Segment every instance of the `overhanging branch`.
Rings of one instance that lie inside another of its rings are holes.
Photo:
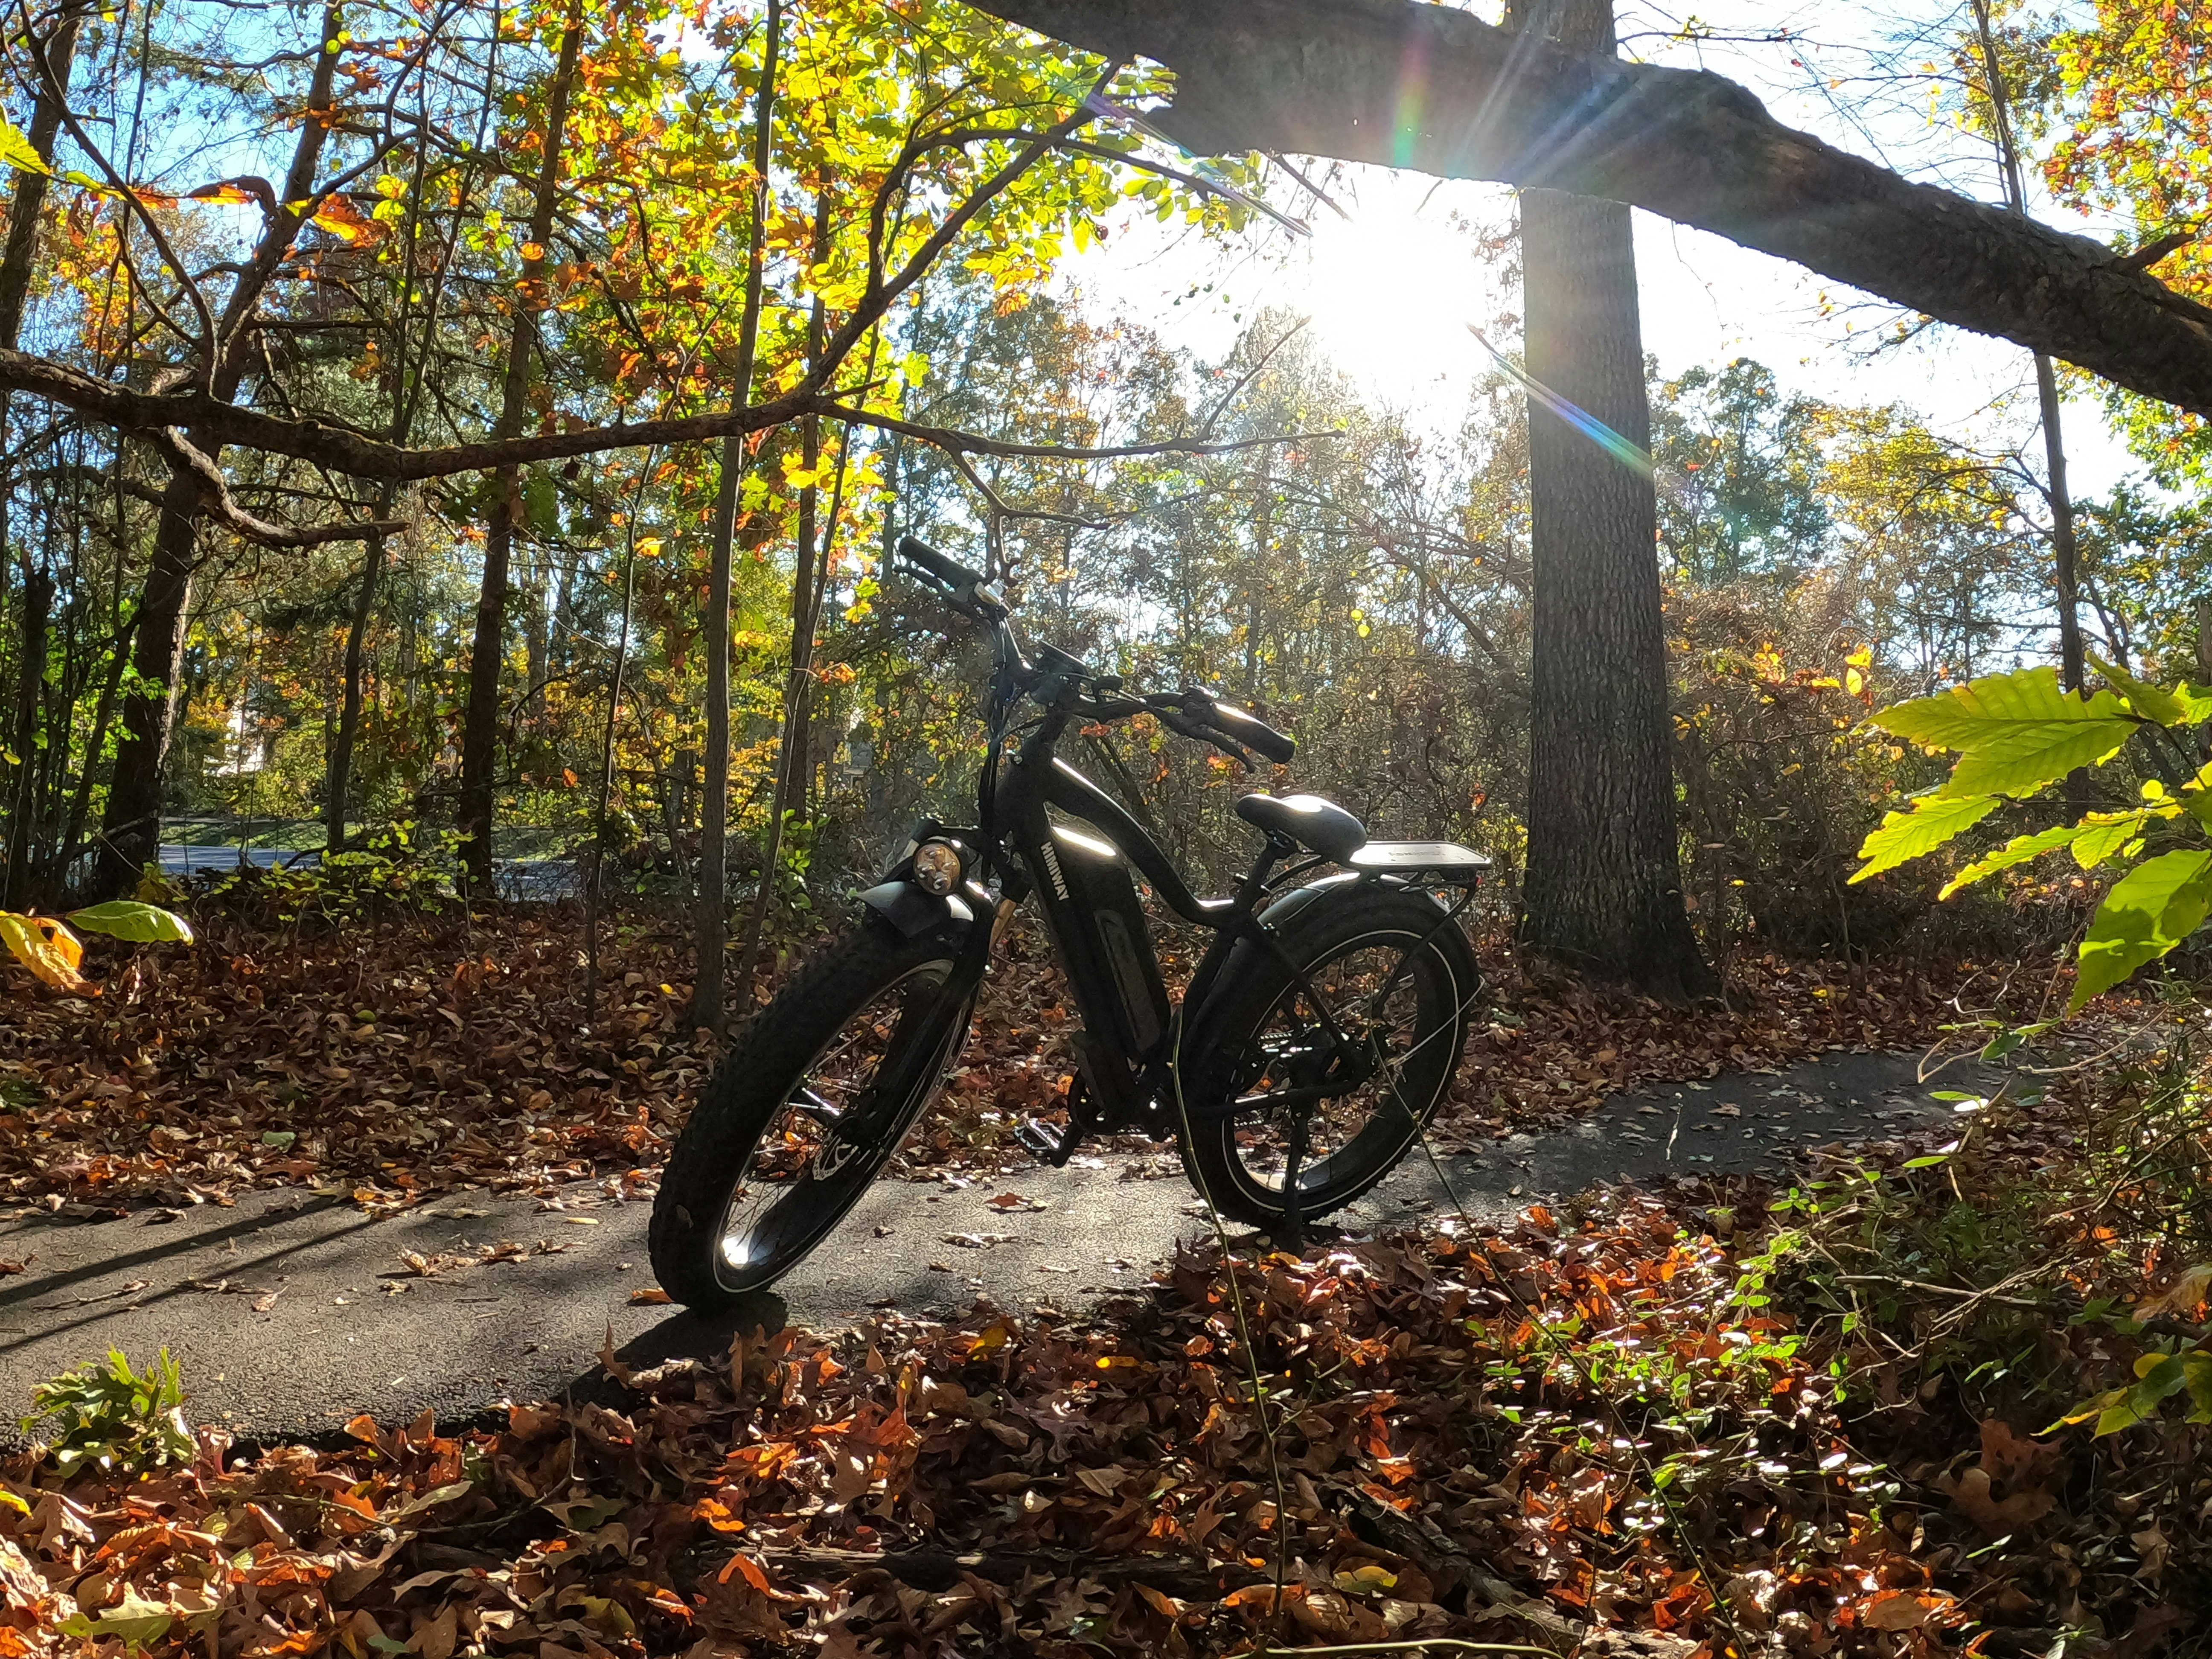
[[[985,12],[1113,58],[1149,58],[1176,71],[1175,101],[1146,118],[1195,154],[1213,155],[1255,149],[1310,155],[1613,198],[1727,237],[1953,325],[2039,349],[2143,394],[2212,416],[2212,312],[2175,293],[2101,244],[1903,177],[1777,122],[1749,91],[1717,75],[1585,58],[1483,24],[1470,14],[1420,0],[1242,0],[1233,6],[1176,0],[970,0]]]

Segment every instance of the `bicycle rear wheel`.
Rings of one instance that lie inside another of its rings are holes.
[[[1189,1178],[1225,1215],[1261,1228],[1282,1224],[1295,1118],[1303,1112],[1305,1140],[1296,1186],[1301,1218],[1314,1218],[1354,1202],[1399,1164],[1446,1097],[1468,1037],[1480,980],[1462,930],[1424,895],[1353,885],[1324,896],[1285,924],[1280,941],[1305,984],[1274,959],[1243,946],[1185,1046],[1186,1104],[1242,1100],[1239,1109],[1194,1122],[1182,1148]],[[1297,1102],[1291,1092],[1344,1074],[1364,1079],[1318,1101]]]
[[[744,1029],[712,1075],[665,1165],[649,1230],[649,1250],[656,1277],[674,1300],[696,1308],[726,1305],[775,1283],[806,1257],[849,1212],[927,1107],[966,1027],[966,1008],[945,1009],[942,992],[954,968],[954,947],[944,939],[905,939],[872,919],[811,960]]]

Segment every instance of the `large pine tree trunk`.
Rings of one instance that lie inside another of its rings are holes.
[[[1523,943],[1540,952],[1674,1000],[1705,994],[1714,986],[1685,911],[1680,882],[1653,480],[1649,471],[1533,395],[1528,401],[1534,614],[1530,776]],[[1520,194],[1527,370],[1534,379],[1646,453],[1650,436],[1629,207],[1551,191],[1526,190]],[[1585,52],[1612,52],[1614,43],[1609,0],[1543,0],[1516,10],[1516,21]]]

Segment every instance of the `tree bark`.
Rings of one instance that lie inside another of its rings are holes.
[[[1714,983],[1688,921],[1681,894],[1652,473],[1571,422],[1540,397],[1528,399],[1533,621],[1531,753],[1522,940],[1532,948],[1588,971],[1623,978],[1650,994],[1676,1001],[1710,992]],[[1629,208],[1546,189],[1524,190],[1520,196],[1527,370],[1534,379],[1649,455],[1650,422]],[[1526,33],[1554,34],[1589,52],[1613,50],[1611,0],[1543,0],[1515,10]]]
[[[26,903],[32,883],[29,866],[38,773],[33,764],[46,649],[46,630],[57,586],[49,574],[27,568],[18,601],[21,615],[18,704],[13,737],[18,762],[9,814],[4,875],[0,875],[0,902],[11,908]],[[17,172],[4,251],[0,252],[0,347],[13,349],[18,342],[36,252],[39,225],[49,181],[46,173],[26,169]],[[31,46],[45,64],[27,139],[41,161],[52,161],[80,27],[90,5],[80,3],[64,10],[45,40]],[[5,598],[9,507],[13,483],[0,462],[0,598]],[[0,392],[0,453],[10,449],[9,396]]]
[[[25,170],[17,173],[4,252],[0,252],[0,345],[13,349],[17,343],[32,272],[40,219],[50,181],[47,174]],[[82,19],[93,8],[88,3],[77,3],[64,10],[40,50],[46,64],[27,137],[32,148],[42,161],[51,162],[62,116],[61,99],[46,83],[64,94],[70,80],[76,41]]]
[[[459,808],[463,862],[472,890],[490,890],[501,680],[514,526],[522,512],[520,467],[508,465],[494,472],[463,727]],[[583,25],[573,6],[562,32],[548,105],[527,245],[539,252],[524,258],[504,377],[501,408],[492,433],[495,441],[518,436],[527,414],[538,308],[543,302],[544,251],[551,235],[567,112],[581,43]]]
[[[744,438],[732,434],[723,441],[710,554],[709,587],[703,626],[707,677],[706,730],[697,888],[695,984],[689,1017],[693,1026],[721,1035],[728,1029],[723,958],[727,941],[727,862],[732,564],[740,485],[748,458]],[[780,0],[768,0],[762,68],[755,100],[754,184],[746,283],[734,375],[733,407],[750,405],[762,295],[775,88],[781,18]]]
[[[15,757],[4,872],[0,872],[0,908],[14,909],[22,907],[30,883],[31,829],[36,806],[38,769],[35,761],[47,650],[48,623],[57,586],[52,575],[43,569],[27,569],[18,596],[20,610],[18,680],[11,746]]]
[[[385,556],[385,538],[380,535],[368,539],[361,574],[361,587],[349,620],[343,655],[342,698],[337,729],[332,742],[326,785],[325,820],[326,849],[331,853],[343,849],[351,787],[352,763],[357,743],[362,712],[366,635],[372,618]]]
[[[2073,507],[2067,483],[2061,407],[2052,362],[2047,351],[2037,349],[2033,357],[2046,461],[2046,493],[2052,516],[2053,575],[2060,648],[2062,686],[2072,691],[2081,690],[2086,665],[2080,626],[2076,540]],[[1986,80],[1985,88],[2008,207],[2024,218],[2028,211],[2013,120],[2011,96],[2002,76],[1988,0],[1973,0],[1972,9]],[[2077,771],[2069,781],[2069,799],[2083,799],[2086,771]]]
[[[1185,0],[973,0],[981,10],[1110,57],[1150,57],[1177,72],[1173,103],[1145,118],[1197,154],[1299,153],[1568,191],[1631,204],[1802,265],[1943,321],[2039,349],[2142,393],[2212,416],[2212,311],[2178,295],[2103,245],[1899,176],[1777,122],[1749,91],[1714,74],[1626,64],[1522,40],[1454,8],[1413,0],[1243,0],[1237,5],[1194,5]]]
[[[801,487],[798,501],[788,667],[783,706],[783,724],[761,871],[736,976],[740,988],[749,988],[763,944],[787,822],[804,814],[810,772],[811,657],[828,556],[827,537],[817,558],[818,488],[811,482]],[[821,465],[820,418],[811,414],[800,422],[801,467],[811,478]],[[828,198],[817,197],[812,256],[817,265],[828,254]],[[818,296],[811,308],[808,340],[810,363],[818,357],[823,346],[825,316]]]
[[[124,702],[122,732],[105,817],[93,885],[95,896],[124,891],[157,850],[165,770],[176,709],[175,675],[183,641],[207,483],[190,469],[178,465],[161,499],[149,568],[137,615],[132,665],[136,678]],[[235,281],[211,342],[208,389],[214,404],[228,405],[235,397],[252,358],[251,324],[260,297],[306,221],[328,128],[319,116],[329,109],[338,52],[323,48],[317,52],[299,135],[281,198],[265,210],[263,234]],[[196,428],[185,434],[191,447],[219,464],[223,443],[220,435]],[[324,10],[317,46],[335,41],[343,26],[338,6]]]

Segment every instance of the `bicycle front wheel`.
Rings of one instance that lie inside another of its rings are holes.
[[[748,1024],[714,1072],[664,1169],[649,1229],[650,1259],[660,1284],[675,1301],[699,1309],[721,1306],[772,1285],[805,1258],[843,1218],[892,1155],[935,1093],[967,1024],[965,1007],[946,1010],[942,992],[954,969],[954,948],[944,939],[905,939],[872,919],[808,963]]]
[[[1187,1042],[1183,1069],[1186,1104],[1242,1101],[1232,1112],[1209,1111],[1192,1125],[1182,1147],[1188,1175],[1224,1214],[1259,1228],[1277,1227],[1286,1218],[1286,1182],[1297,1118],[1303,1115],[1304,1143],[1296,1183],[1301,1218],[1315,1218],[1352,1203],[1386,1176],[1408,1152],[1446,1097],[1468,1040],[1480,990],[1479,972],[1464,933],[1430,899],[1418,893],[1350,885],[1320,898],[1285,924],[1280,943],[1302,975],[1245,946]],[[1295,1093],[1348,1073],[1363,1079],[1316,1101]]]

